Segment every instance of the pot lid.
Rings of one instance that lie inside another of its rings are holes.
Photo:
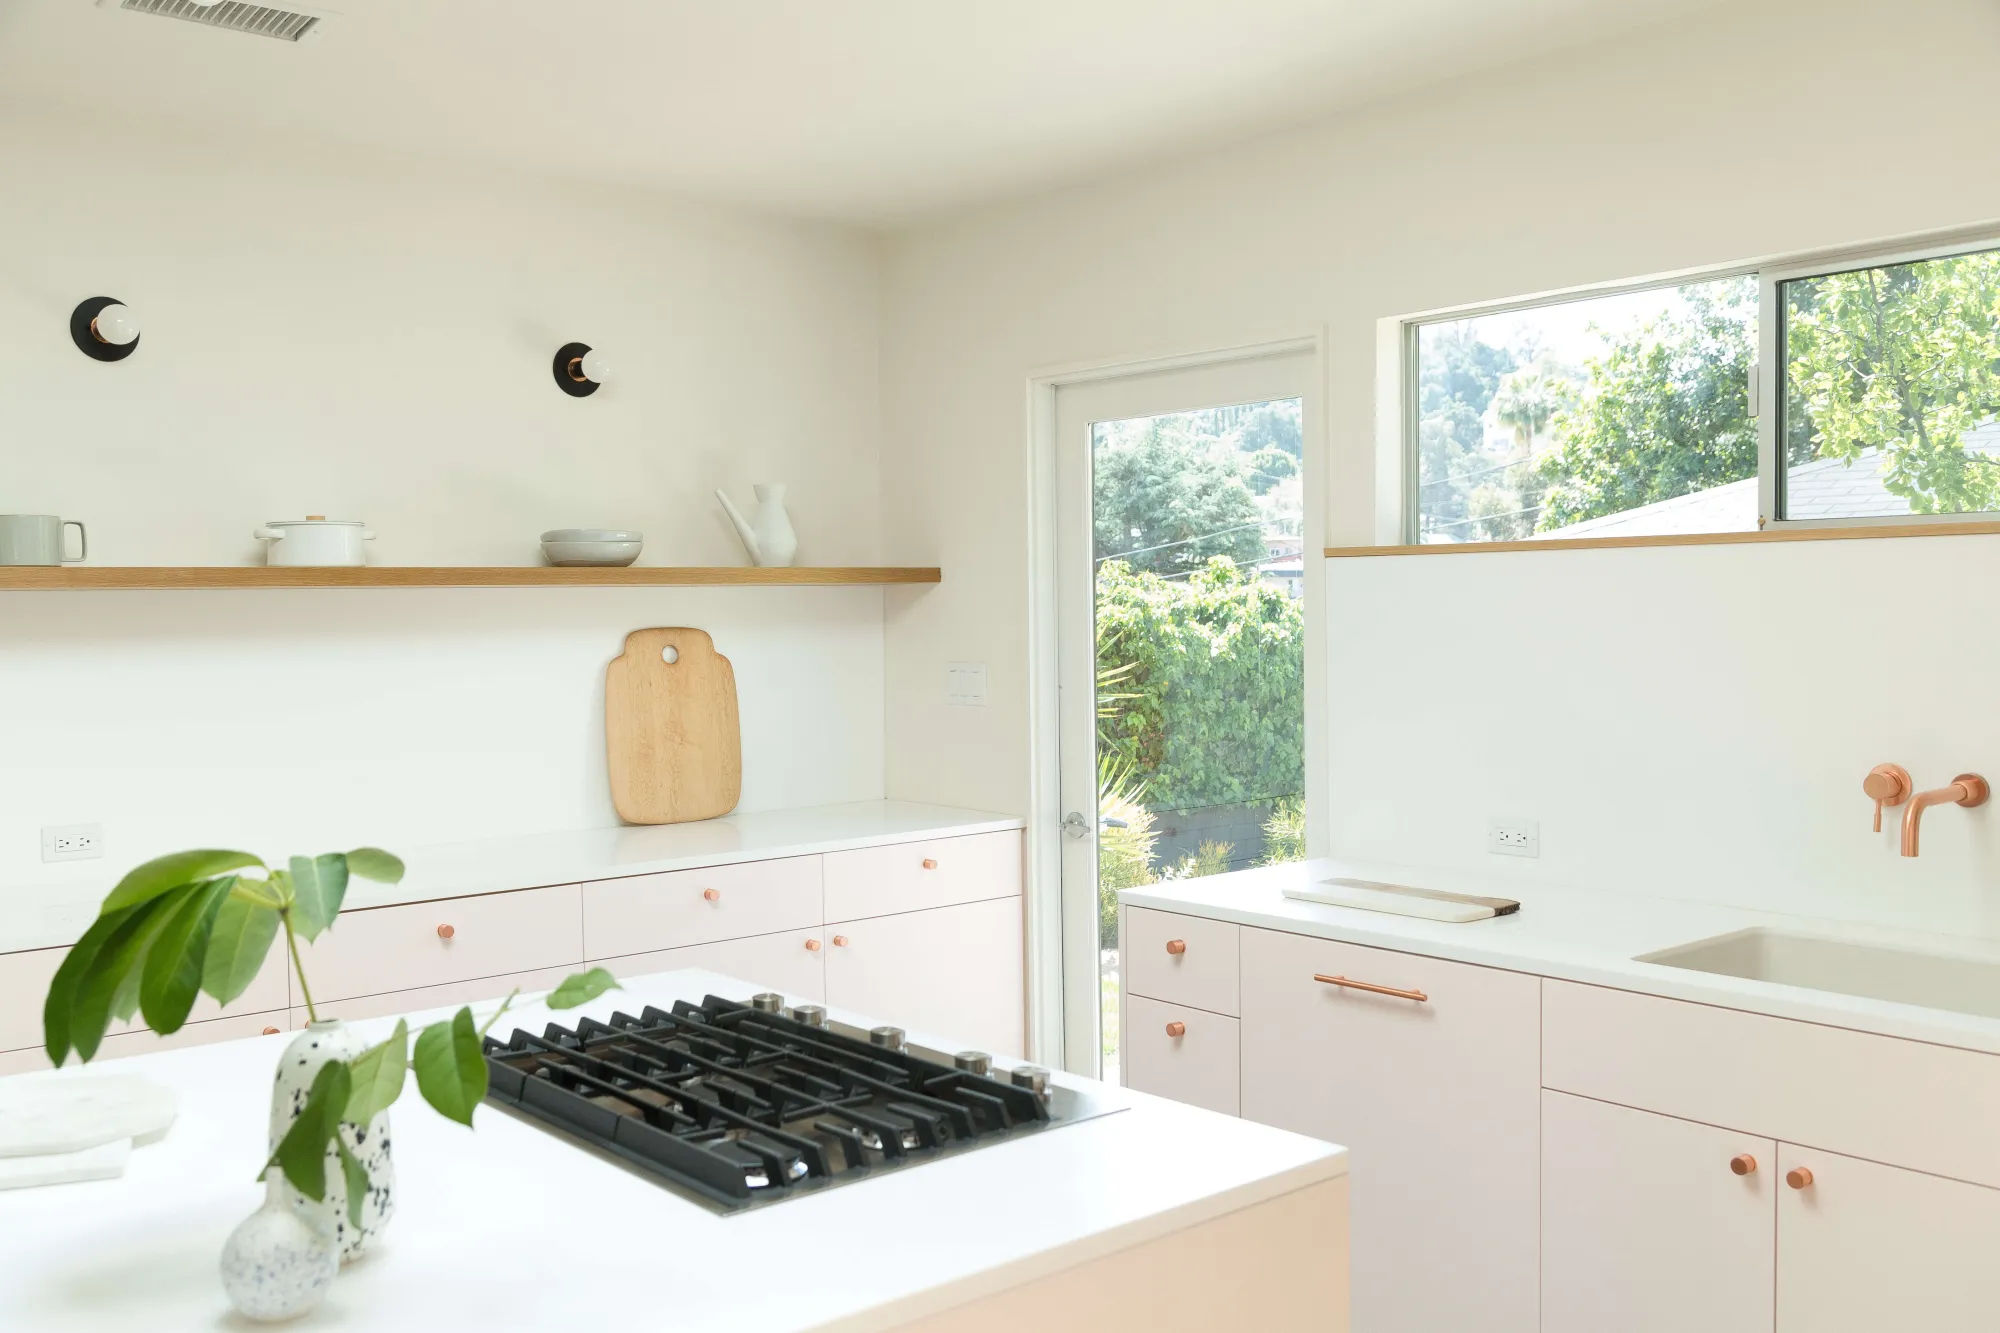
[[[331,520],[322,515],[309,515],[302,519],[268,520],[264,526],[273,527],[306,526],[341,526],[364,527],[366,522],[359,520]]]

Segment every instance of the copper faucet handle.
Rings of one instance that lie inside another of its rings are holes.
[[[1990,787],[1986,779],[1977,774],[1960,774],[1955,777],[1953,784],[1963,789],[1964,794],[1957,803],[1966,807],[1976,807],[1985,803],[1990,798]]]
[[[1900,805],[1910,797],[1913,785],[1910,773],[1900,765],[1890,763],[1875,765],[1864,779],[1863,790],[1874,802],[1874,831],[1880,833],[1882,826],[1882,811],[1885,806],[1892,807]]]

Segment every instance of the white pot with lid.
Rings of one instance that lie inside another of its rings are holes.
[[[267,543],[267,564],[271,566],[344,567],[364,566],[368,563],[365,543],[373,541],[377,535],[360,521],[328,519],[324,516],[308,516],[302,520],[272,520],[254,531],[253,537]]]

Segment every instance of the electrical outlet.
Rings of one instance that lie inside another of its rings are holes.
[[[949,705],[982,707],[988,704],[988,668],[985,663],[947,662],[946,679],[946,701]]]
[[[1537,821],[1509,818],[1496,818],[1489,821],[1487,843],[1489,852],[1494,854],[1534,858],[1538,858],[1540,853],[1539,825]]]
[[[44,826],[41,830],[41,851],[43,862],[53,862],[100,858],[103,854],[103,835],[101,825],[92,823],[62,826]]]

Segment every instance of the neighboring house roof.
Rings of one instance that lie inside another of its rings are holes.
[[[1629,510],[1533,534],[1533,539],[1718,533],[1756,530],[1759,507],[1758,479],[1754,477]],[[1871,447],[1849,464],[1836,459],[1819,460],[1790,469],[1787,479],[1787,517],[1802,520],[1910,515],[1909,501],[1890,492],[1882,480],[1882,453]],[[1962,445],[1967,451],[2000,461],[2000,420],[1988,420],[1967,433]]]

